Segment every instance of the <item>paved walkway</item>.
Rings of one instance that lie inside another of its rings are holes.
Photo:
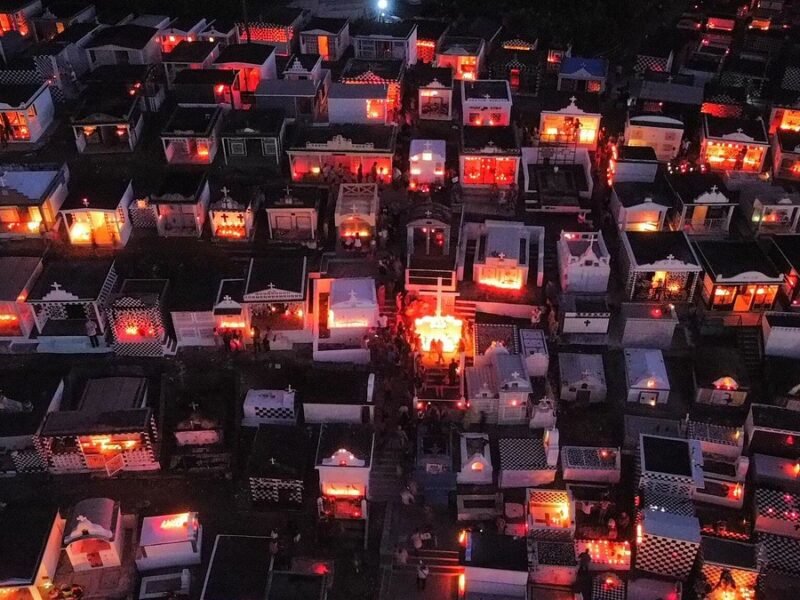
[[[425,591],[416,590],[416,574],[412,571],[396,571],[392,572],[388,595],[382,600],[456,600],[458,596],[458,575],[433,573],[429,575]]]

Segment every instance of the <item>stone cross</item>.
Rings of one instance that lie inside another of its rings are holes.
[[[223,301],[228,302],[232,301],[232,297],[231,296],[226,294],[227,295],[223,296]]]
[[[192,410],[196,412],[199,407],[199,404],[196,402],[194,401],[189,404],[189,405]]]
[[[506,256],[505,253],[501,252],[498,255],[498,257],[501,261],[505,259]]]
[[[54,281],[51,285],[51,286],[53,289],[53,291],[59,291],[63,288],[62,287],[59,283],[55,282]]]
[[[672,254],[668,254],[666,258],[667,258],[668,261],[673,261],[675,260],[675,256]]]
[[[229,198],[229,192],[230,190],[226,187],[228,186],[223,186],[220,191],[222,192],[224,200]]]
[[[574,96],[574,95],[569,98],[569,100],[571,105],[576,105],[577,97]]]
[[[274,283],[270,282],[267,286],[267,288],[271,290],[275,289],[276,285],[275,287]]]
[[[718,191],[718,186],[714,185],[713,185],[710,190],[712,194],[713,192],[715,195]]]
[[[426,210],[425,213],[424,213],[427,218],[430,218],[432,215],[432,211],[428,210]]]

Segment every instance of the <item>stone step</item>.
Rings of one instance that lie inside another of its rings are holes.
[[[430,573],[449,574],[460,574],[464,571],[463,567],[457,564],[449,564],[445,565],[441,564],[432,564],[426,561],[426,565],[428,566]],[[394,568],[396,572],[400,573],[413,572],[415,573],[418,565],[418,558],[409,555],[408,563],[405,565],[395,565]]]
[[[416,563],[419,559],[424,560],[430,566],[436,565],[441,566],[448,566],[459,565],[459,552],[440,550],[424,547],[420,551],[416,552],[410,551],[409,562],[413,561]]]

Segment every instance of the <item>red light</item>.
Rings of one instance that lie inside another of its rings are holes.
[[[225,86],[221,84],[220,84],[216,86],[216,91],[218,94],[222,94],[224,92]]]
[[[422,410],[424,407],[424,403],[422,402],[417,402],[417,408],[418,410]]]
[[[661,318],[662,316],[662,310],[659,308],[655,308],[651,310],[651,315],[655,318]]]
[[[792,435],[788,435],[786,438],[786,444],[791,446],[794,445],[794,438]]]

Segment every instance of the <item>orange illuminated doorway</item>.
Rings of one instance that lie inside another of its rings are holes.
[[[480,164],[480,175],[481,173],[480,183],[487,184],[493,184],[496,180],[496,162],[494,158],[482,158]]]
[[[755,286],[746,286],[743,292],[740,290],[735,300],[733,311],[742,312],[749,311],[755,294]]]
[[[322,60],[327,61],[329,60],[329,51],[328,36],[318,36],[318,47],[319,53],[322,58]]]
[[[246,89],[243,91],[250,92],[254,92],[257,88],[260,81],[260,72],[258,68],[251,68],[245,70],[246,76]]]

